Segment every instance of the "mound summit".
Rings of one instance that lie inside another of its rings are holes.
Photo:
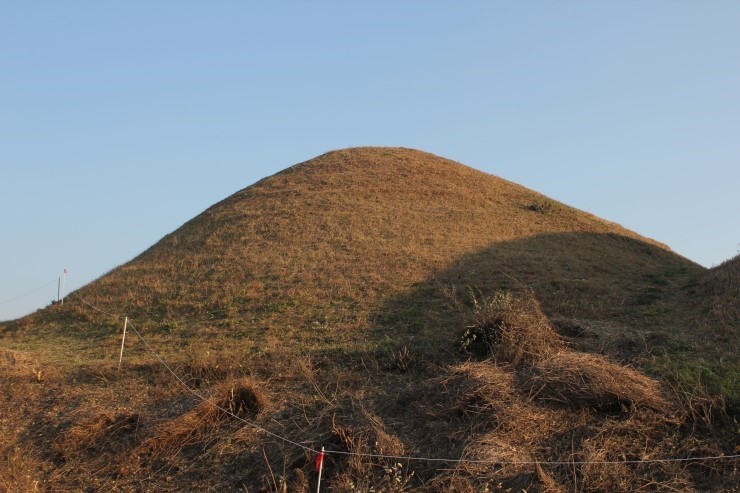
[[[328,450],[322,491],[436,492],[523,491],[731,491],[737,484],[737,460],[651,462],[647,459],[732,455],[739,439],[727,406],[737,384],[737,305],[732,303],[737,260],[710,271],[676,254],[662,244],[513,183],[431,154],[403,148],[355,148],[330,152],[259,181],[216,204],[165,237],[137,257],[73,293],[65,300],[0,328],[0,491],[218,491],[315,492],[314,453],[324,445]],[[129,335],[121,371],[118,367],[122,315],[126,315],[148,343]],[[402,459],[398,456],[462,460],[458,463]],[[170,366],[165,369],[150,347]]]

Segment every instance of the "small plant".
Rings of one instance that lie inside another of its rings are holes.
[[[409,472],[403,469],[403,463],[395,463],[392,465],[384,468],[385,473],[387,475],[381,483],[379,491],[398,492],[408,491],[412,485],[410,484],[413,479],[415,474],[414,471]]]
[[[511,294],[507,292],[498,292],[490,297],[485,297],[471,289],[469,291],[473,308],[472,319],[463,332],[460,338],[460,346],[463,351],[472,353],[480,357],[485,357],[491,353],[495,344],[500,341],[500,334],[496,327],[502,323],[498,315],[511,307]]]
[[[541,198],[533,201],[525,206],[526,209],[535,212],[542,214],[552,213],[557,207],[557,203],[551,199],[545,198]]]
[[[413,367],[414,363],[414,358],[411,352],[405,344],[400,350],[396,351],[391,354],[391,359],[393,368],[403,373],[409,371]]]

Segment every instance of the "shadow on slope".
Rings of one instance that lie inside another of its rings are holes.
[[[685,285],[698,278],[704,270],[701,266],[669,251],[633,238],[609,233],[561,233],[539,235],[495,244],[483,250],[456,260],[446,269],[435,273],[423,282],[413,286],[405,293],[389,301],[376,315],[376,329],[383,333],[424,340],[438,346],[449,347],[462,328],[459,311],[455,305],[468,297],[467,292],[471,289],[486,295],[496,291],[527,287],[533,290],[550,319],[577,319],[603,322],[594,326],[605,327],[604,323],[631,323],[637,318],[641,319],[639,326],[660,325],[671,310],[673,297]]]
[[[733,327],[736,331],[740,324],[740,254],[710,270],[702,280],[701,288],[708,298],[709,308],[709,313],[712,319],[727,327]]]

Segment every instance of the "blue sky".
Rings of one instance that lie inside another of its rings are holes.
[[[0,8],[0,270],[0,320],[15,317],[48,304],[56,295],[55,279],[68,268],[68,289],[78,288],[131,258],[215,202],[267,175],[330,150],[359,145],[383,145],[419,148],[506,178],[666,243],[677,252],[709,267],[738,253],[740,233],[740,3],[732,1],[493,2],[377,1],[367,2],[172,2],[4,2]],[[9,300],[50,282],[36,293]]]

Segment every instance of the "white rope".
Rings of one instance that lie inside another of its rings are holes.
[[[34,293],[56,282],[58,282],[58,279],[53,279],[53,280],[43,285],[32,290],[12,298],[6,300],[0,301],[0,304],[4,304],[9,303],[13,301],[15,301],[21,298]]]
[[[207,403],[230,416],[252,427],[257,430],[290,444],[296,446],[313,453],[318,453],[318,451],[310,447],[301,444],[265,429],[237,415],[207,399],[195,390],[191,388],[180,378],[154,350],[143,337],[129,319],[128,326],[132,329],[149,350],[157,359],[187,391],[203,402]]]
[[[207,399],[195,390],[188,386],[185,381],[180,378],[149,344],[146,340],[133,324],[129,317],[128,326],[144,344],[153,355],[168,371],[188,392],[194,395],[197,399],[210,405],[232,417],[252,427],[269,435],[310,452],[315,453],[319,452],[312,448],[293,441],[287,438],[269,431],[239,416]],[[91,304],[83,299],[75,293],[71,294],[81,301],[86,305],[102,313],[119,319],[121,316],[110,313]]]
[[[117,319],[122,317],[121,315],[113,314],[104,310],[101,309],[89,303],[82,298],[74,292],[67,295],[69,296],[73,296],[89,307],[102,313]]]
[[[490,460],[436,458],[417,456],[388,455],[350,452],[329,449],[322,451],[326,454],[353,456],[404,461],[438,462],[452,464],[485,464],[508,465],[599,465],[667,463],[738,459],[740,455],[728,455],[657,459],[601,461],[512,461]],[[209,404],[230,416],[257,430],[265,433],[275,438],[314,454],[319,454],[319,451],[311,447],[304,445],[272,432],[221,407],[209,400],[187,385],[169,366],[149,344],[129,319],[129,326],[152,354],[185,389],[201,401]],[[85,301],[75,293],[71,294],[88,306],[107,315],[120,318],[120,315],[112,314]]]
[[[358,453],[333,450],[325,450],[325,454],[350,455],[373,458],[414,461],[479,464],[518,465],[584,465],[588,464],[601,465],[651,463],[683,462],[713,460],[738,459],[740,455],[703,456],[699,457],[656,459],[607,461],[543,461],[539,460],[525,461],[478,460],[472,459],[460,459],[432,458],[417,456],[404,456]]]

